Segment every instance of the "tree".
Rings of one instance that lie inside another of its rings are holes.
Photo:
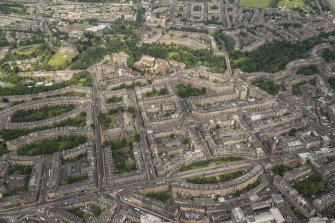
[[[273,81],[265,79],[257,79],[253,81],[252,82],[253,85],[258,87],[264,90],[270,94],[273,95],[275,95],[279,93],[279,85],[275,84]]]
[[[335,77],[331,77],[328,79],[328,83],[329,83],[331,87],[335,89]]]
[[[308,65],[310,66],[300,68],[297,72],[297,74],[306,75],[304,76],[309,76],[319,73],[319,69],[318,69],[317,65]]]
[[[323,37],[317,36],[298,42],[294,43],[286,41],[276,41],[267,44],[251,52],[241,52],[235,51],[230,54],[232,58],[234,68],[238,68],[245,72],[267,72],[274,73],[284,69],[287,64],[291,61],[302,58],[306,57],[308,52],[316,45],[324,42]],[[335,35],[334,31],[326,34],[327,37]],[[333,56],[328,56],[327,54],[326,58],[333,58]],[[335,52],[334,57],[335,59]]]

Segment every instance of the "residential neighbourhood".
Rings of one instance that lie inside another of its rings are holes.
[[[209,223],[273,223],[335,222],[335,6],[333,0],[159,0],[155,1],[63,0],[4,0],[0,5],[0,222],[33,223],[37,222],[156,223],[162,222]]]

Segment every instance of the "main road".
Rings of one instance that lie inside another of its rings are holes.
[[[97,80],[94,73],[93,75],[92,73],[93,87],[93,116],[95,127],[96,148],[96,167],[98,180],[98,184],[97,185],[100,190],[104,188],[105,184],[105,171],[104,156],[104,152],[102,146],[102,127],[100,122],[98,118],[100,111],[100,106],[98,92],[98,85]]]
[[[38,209],[42,209],[49,208],[55,205],[65,203],[63,202],[75,199],[79,197],[84,198],[94,198],[96,194],[102,193],[106,195],[110,193],[118,191],[126,186],[123,185],[111,188],[107,188],[105,187],[96,189],[92,191],[88,191],[81,194],[75,194],[64,197],[57,198],[52,200],[47,200],[39,201],[36,203],[0,210],[0,218],[3,217],[7,218],[11,215],[11,219],[16,219],[17,215],[28,214],[37,211]],[[129,184],[125,187],[131,188],[132,187],[137,187],[143,184],[153,184],[163,180],[171,183],[182,179],[189,178],[197,176],[202,176],[228,172],[243,168],[247,168],[267,162],[267,159],[263,159],[259,160],[245,160],[244,163],[242,162],[231,163],[215,167],[200,169],[196,172],[192,172],[183,174],[179,176],[173,176],[169,178],[165,178],[150,180],[140,183],[136,182],[136,183]],[[102,181],[100,181],[98,186],[101,186]],[[127,205],[134,206],[126,203]],[[143,207],[139,208],[143,210]]]

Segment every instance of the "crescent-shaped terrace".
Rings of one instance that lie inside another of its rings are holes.
[[[7,149],[11,151],[15,151],[19,149],[23,146],[29,144],[30,144],[41,141],[45,139],[51,139],[60,136],[72,136],[70,135],[79,136],[84,136],[90,139],[93,138],[93,132],[91,128],[85,127],[60,127],[62,128],[57,128],[49,129],[31,133],[25,136],[20,137],[7,143]]]
[[[172,192],[177,194],[178,193],[184,195],[190,196],[194,196],[198,197],[198,196],[221,195],[221,196],[229,194],[246,187],[250,184],[255,183],[260,175],[264,172],[263,167],[257,164],[252,170],[245,174],[235,179],[221,183],[213,184],[200,184],[188,183],[184,181],[177,181],[171,184]]]

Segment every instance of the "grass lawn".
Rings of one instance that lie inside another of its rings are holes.
[[[271,4],[272,0],[241,0],[240,3],[241,6],[253,8],[263,8],[267,7]]]
[[[223,157],[221,158],[220,158],[212,160],[206,160],[198,161],[189,165],[183,166],[181,167],[179,171],[183,172],[186,171],[194,170],[204,168],[211,166],[213,166],[222,165],[227,163],[236,162],[242,160],[242,158],[238,157]]]
[[[232,61],[232,62],[234,66],[238,66],[238,64],[243,64],[247,59],[247,57],[242,56],[240,57],[239,58]]]
[[[279,0],[277,3],[277,7],[282,8],[288,8],[290,9],[295,8],[299,8],[303,9],[305,8],[305,4],[303,0]]]
[[[16,11],[20,13],[20,12],[24,12],[24,8],[18,7],[10,7],[11,10]]]
[[[88,80],[88,78],[82,78],[78,80],[78,85],[80,86],[84,86],[84,85]]]
[[[224,174],[212,176],[201,177],[197,177],[190,179],[186,179],[186,182],[196,184],[216,184],[226,182],[236,178],[241,177],[244,173],[243,171],[239,170],[237,171],[236,171]]]
[[[192,2],[210,2],[210,0],[195,0]],[[187,1],[189,0],[177,0],[181,2]]]
[[[33,219],[29,219],[28,221],[27,219],[25,223],[39,223],[39,222]]]
[[[51,57],[51,58],[48,62],[49,65],[53,67],[65,67],[69,65],[70,65],[72,58],[76,55],[74,54],[56,54]]]
[[[22,55],[30,55],[35,52],[35,50],[42,44],[31,44],[33,45],[21,46],[17,47],[16,52],[17,54]]]
[[[17,86],[15,84],[11,83],[6,83],[5,86],[7,88],[14,88]]]

